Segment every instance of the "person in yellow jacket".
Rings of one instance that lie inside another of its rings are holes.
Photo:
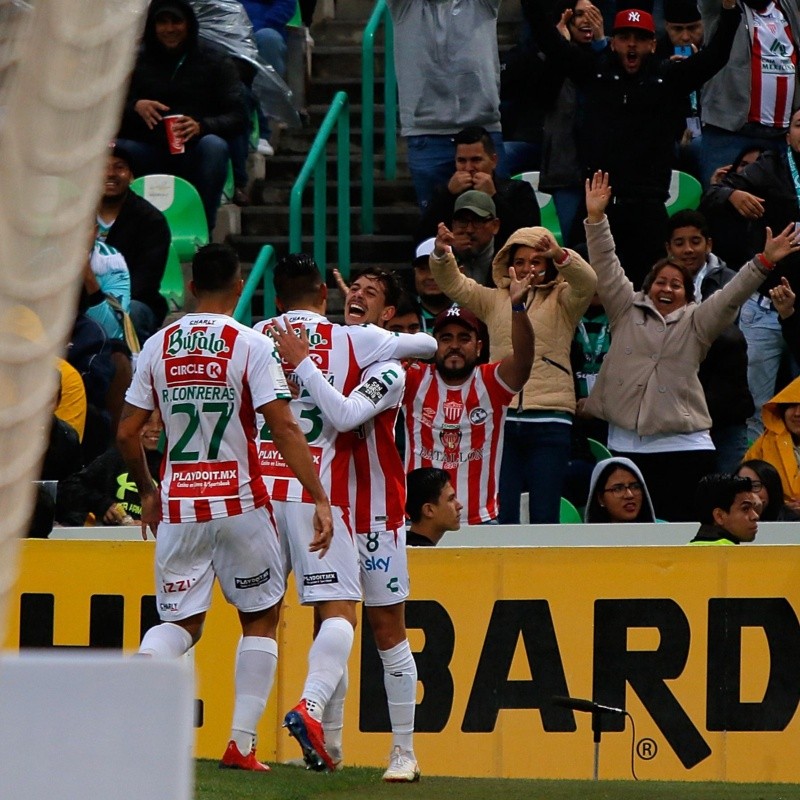
[[[769,463],[777,470],[780,476],[784,494],[784,503],[793,511],[800,511],[800,378],[796,378],[762,407],[762,417],[765,430],[751,446],[745,456],[745,460],[760,459]]]
[[[701,524],[696,536],[688,543],[692,545],[733,545],[754,541],[757,533],[761,502],[754,492],[751,479],[728,474],[714,473],[704,477],[699,483],[696,498],[696,506]]]

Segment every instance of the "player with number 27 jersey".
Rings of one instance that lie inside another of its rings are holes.
[[[160,409],[167,439],[167,456],[162,465],[161,485],[162,517],[167,522],[199,522],[241,514],[267,504],[268,496],[258,463],[255,409],[276,399],[288,399],[290,395],[279,360],[271,343],[250,329],[221,314],[186,314],[182,319],[152,336],[145,344],[138,360],[137,370],[127,396],[128,402],[143,409]]]

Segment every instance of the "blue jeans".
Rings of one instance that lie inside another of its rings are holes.
[[[425,210],[437,185],[448,183],[455,171],[455,146],[453,142],[453,135],[419,135],[406,137],[408,152],[408,164],[421,212]],[[508,177],[502,134],[498,132],[490,133],[498,155],[498,163],[494,173],[501,178]]]
[[[285,62],[286,60],[287,46],[285,38],[278,30],[271,28],[263,28],[255,32],[254,37],[257,50],[260,57],[264,62],[272,67],[281,78],[285,78],[286,70]]]
[[[721,473],[731,474],[736,472],[747,449],[748,443],[747,425],[745,423],[722,426],[712,427],[711,432],[711,437],[716,450],[716,470]]]
[[[775,395],[776,381],[781,361],[786,348],[782,334],[778,315],[776,311],[763,308],[751,297],[745,302],[740,313],[739,326],[747,342],[748,362],[748,384],[755,406],[755,413],[747,422],[748,436],[750,440],[756,439],[763,431],[763,424],[761,416],[762,406]]]
[[[558,422],[522,422],[507,419],[504,430],[504,448],[501,466],[499,490],[500,508],[498,519],[501,524],[518,524],[520,520],[520,498],[523,491],[530,492],[529,506],[531,523],[559,523],[560,501],[571,450],[571,425]]]
[[[513,176],[528,171],[539,170],[541,161],[541,144],[537,142],[515,141],[505,141],[503,144],[506,157],[506,167],[510,176]]]
[[[130,318],[138,337],[140,345],[144,343],[159,327],[157,316],[149,306],[139,300],[131,299],[129,313]]]
[[[229,150],[227,142],[219,136],[210,134],[188,141],[185,153],[172,155],[166,148],[153,144],[130,140],[116,140],[131,154],[133,174],[137,176],[152,174],[170,174],[183,178],[191,183],[197,189],[205,210],[210,236],[215,224],[217,211],[226,179],[229,156]]]

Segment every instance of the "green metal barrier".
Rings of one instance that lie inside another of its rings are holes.
[[[374,180],[375,74],[374,39],[380,24],[384,23],[384,39],[385,47],[384,72],[385,178],[393,181],[396,176],[397,96],[394,60],[393,25],[386,0],[378,0],[365,29],[362,40],[362,196],[361,229],[364,234],[374,234]]]
[[[252,300],[259,283],[263,281],[264,317],[273,317],[277,313],[272,275],[276,260],[276,255],[272,245],[267,244],[262,247],[249,275],[240,298],[233,315],[237,321],[249,327],[253,325],[252,312]]]
[[[292,188],[290,198],[289,233],[290,252],[300,252],[302,248],[302,193],[313,174],[314,181],[313,234],[314,257],[324,278],[326,271],[326,145],[336,125],[337,127],[337,182],[338,268],[345,278],[349,277],[350,261],[350,126],[348,95],[340,90],[335,96],[310,149],[308,156]]]

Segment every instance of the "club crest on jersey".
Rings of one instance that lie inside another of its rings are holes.
[[[440,433],[440,439],[446,451],[452,452],[457,450],[460,444],[462,436],[462,433],[459,427],[444,427]]]
[[[447,400],[443,404],[444,418],[446,424],[457,424],[460,422],[464,407],[460,401]]]

